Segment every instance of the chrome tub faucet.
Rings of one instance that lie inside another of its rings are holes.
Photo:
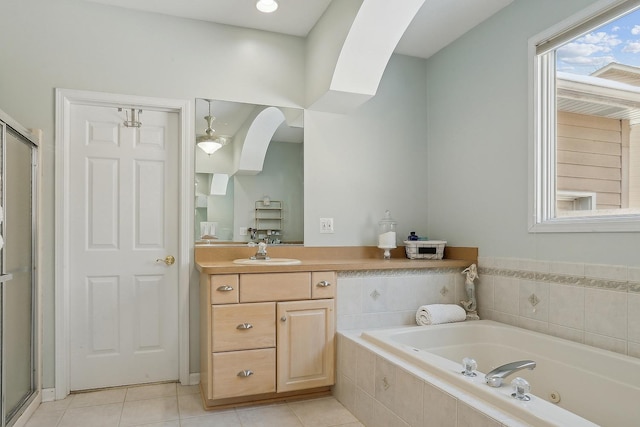
[[[536,362],[531,360],[523,360],[505,364],[494,369],[485,376],[485,381],[489,386],[494,387],[500,387],[504,379],[508,376],[514,373],[523,369],[527,369],[532,370],[536,367]]]

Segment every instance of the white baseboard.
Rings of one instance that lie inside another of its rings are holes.
[[[189,385],[196,385],[200,383],[200,373],[190,373],[189,380]]]
[[[50,402],[55,400],[55,388],[49,388],[47,389],[42,389],[41,392],[42,402]]]

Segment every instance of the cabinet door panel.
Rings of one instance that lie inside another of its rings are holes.
[[[260,348],[275,347],[275,303],[257,303],[252,304],[212,305],[212,352]]]
[[[298,301],[278,303],[277,310],[278,323],[277,352],[278,392],[290,391],[330,385],[334,384],[334,337],[335,333],[334,310],[334,299]]]

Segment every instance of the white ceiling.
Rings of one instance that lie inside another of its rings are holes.
[[[120,7],[212,22],[297,36],[306,37],[332,0],[277,0],[279,4],[278,10],[271,14],[262,14],[255,9],[255,0],[87,0],[87,1]],[[429,57],[448,44],[513,1],[514,0],[426,0],[424,4],[406,31],[394,52],[423,58]]]

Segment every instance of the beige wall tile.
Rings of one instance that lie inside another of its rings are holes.
[[[358,346],[357,353],[357,373],[356,386],[373,397],[375,394],[375,369],[376,355],[372,352],[362,346]]]
[[[549,324],[549,328],[548,332],[550,335],[580,343],[584,343],[584,330],[580,329],[574,329],[561,326],[553,324]]]
[[[546,322],[548,321],[549,309],[549,283],[540,282],[525,280],[520,280],[519,307],[519,315],[525,317],[536,320]],[[535,306],[530,303],[529,299],[534,293],[538,301],[538,302]]]
[[[636,343],[640,343],[640,294],[631,293],[627,294],[628,302],[628,340]]]
[[[606,336],[585,332],[584,343],[591,346],[615,352],[622,354],[627,354],[627,341]]]
[[[423,422],[423,392],[424,382],[419,378],[402,369],[398,368],[396,371],[396,381],[394,401],[395,401],[395,412],[405,421],[412,426],[422,426]]]
[[[627,335],[627,293],[589,288],[585,290],[585,331],[614,338],[626,339]]]
[[[340,337],[339,344],[340,358],[340,362],[338,365],[338,369],[345,375],[353,380],[356,380],[357,373],[358,345],[349,339],[348,338]]]
[[[455,398],[430,384],[424,383],[423,390],[423,400],[424,414],[423,427],[456,427],[456,422],[457,418],[456,411],[457,400]]]
[[[351,379],[342,374],[337,374],[337,382],[334,388],[334,394],[338,401],[344,405],[347,409],[353,413],[355,412],[356,388],[355,382]]]
[[[476,283],[476,295],[478,306],[479,308],[493,310],[495,306],[494,303],[494,290],[495,288],[494,283],[495,277],[490,275],[484,276],[483,274]],[[466,299],[466,295],[464,292],[461,299]],[[464,278],[461,283],[464,290]]]
[[[376,357],[375,372],[375,399],[383,404],[393,411],[395,411],[395,405],[396,377],[396,366],[385,359],[378,356]]]
[[[366,426],[372,426],[375,419],[374,414],[374,410],[375,402],[373,397],[358,387],[356,390],[356,395],[355,410],[354,415]]]
[[[561,285],[552,283],[549,287],[549,322],[558,325],[578,329],[584,329],[585,303],[584,287]]]
[[[462,402],[458,401],[457,409],[458,421],[457,427],[500,427],[500,423],[476,410],[470,406]]]
[[[507,314],[518,315],[519,288],[519,280],[508,277],[495,276],[494,279],[494,310]]]
[[[374,419],[373,424],[370,425],[373,427],[411,427],[407,423],[402,420],[398,415],[393,412],[388,408],[378,403],[374,407]]]

